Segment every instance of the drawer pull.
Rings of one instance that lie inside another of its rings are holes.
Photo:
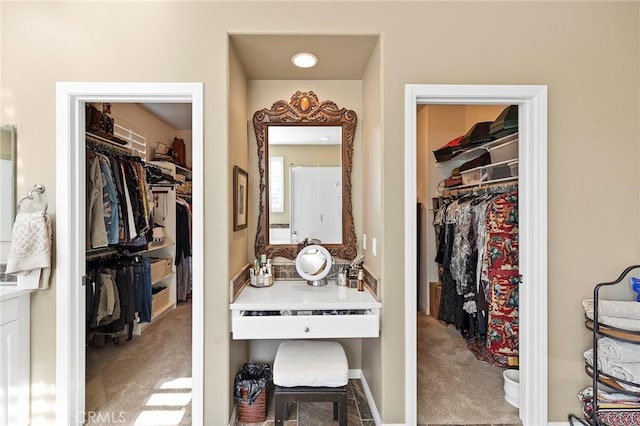
[[[305,327],[304,330],[305,333],[308,333],[310,331],[309,327]]]

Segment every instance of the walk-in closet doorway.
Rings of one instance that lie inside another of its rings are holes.
[[[56,282],[56,362],[56,411],[58,424],[83,424],[85,416],[85,290],[83,284],[85,253],[85,133],[84,112],[86,103],[190,103],[192,107],[192,123],[193,229],[203,230],[203,85],[199,83],[57,83],[56,122],[56,168],[57,172],[56,221]],[[203,267],[203,232],[193,232],[192,347],[192,424],[203,424],[203,352],[204,348]]]
[[[547,149],[547,86],[482,86],[460,85],[407,85],[405,92],[405,385],[406,393],[405,424],[417,424],[417,364],[416,333],[417,277],[417,250],[415,242],[417,213],[416,208],[417,106],[422,105],[519,105],[519,158],[520,272],[522,279],[520,295],[520,418],[524,426],[547,424],[547,346]]]

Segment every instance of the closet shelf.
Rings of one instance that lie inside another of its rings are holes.
[[[158,279],[152,281],[152,286],[155,285],[175,276],[175,272],[172,272]]]
[[[440,167],[446,164],[447,166],[451,165],[458,166],[469,160],[473,159],[482,154],[490,149],[508,142],[518,139],[518,132],[506,136],[486,143],[480,146],[473,147],[461,152],[450,159],[445,161],[436,162],[436,167]]]
[[[184,167],[174,163],[175,164],[176,172],[184,172],[179,174],[182,174],[191,175],[192,171],[191,169]]]
[[[131,255],[144,254],[163,249],[171,247],[175,245],[175,244],[170,238],[166,237],[165,236],[165,240],[163,244],[159,245],[148,245],[148,248],[144,250],[134,252],[130,252],[127,254]]]

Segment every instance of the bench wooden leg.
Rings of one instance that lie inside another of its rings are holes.
[[[276,391],[274,399],[275,421],[275,425],[282,425],[285,419],[287,419],[288,415],[287,403],[281,395],[280,396]]]
[[[347,411],[348,399],[345,393],[341,395],[339,402],[334,403],[334,419],[338,421],[339,426],[347,426]],[[336,419],[335,410],[337,404],[338,412],[337,419]]]
[[[336,388],[313,388],[309,387],[289,388],[276,387],[274,394],[275,416],[275,421],[276,425],[282,425],[284,421],[288,419],[288,408],[289,404],[301,402],[331,402],[333,405],[333,419],[337,421],[340,426],[347,426],[347,410],[348,400],[346,392],[346,387]]]

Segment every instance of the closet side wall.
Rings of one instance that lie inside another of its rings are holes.
[[[162,142],[170,146],[178,131],[163,121],[152,114],[139,104],[131,103],[111,103],[111,111],[116,123],[146,137],[146,144],[147,148],[145,161],[151,161],[154,151],[156,142]]]
[[[428,295],[428,283],[439,281],[438,273],[435,261],[436,248],[435,239],[435,232],[432,224],[433,220],[433,209],[431,199],[438,196],[438,184],[444,179],[448,178],[451,173],[451,167],[436,164],[433,152],[453,139],[466,133],[468,129],[465,120],[465,106],[459,105],[430,105],[426,106],[429,124],[425,142],[427,147],[427,192],[425,198],[425,220],[423,224],[423,242],[425,249],[426,259],[422,269],[422,288]]]
[[[242,65],[232,44],[228,42],[229,50],[229,96],[228,101],[229,115],[228,119],[229,135],[228,141],[229,149],[228,169],[230,174],[233,173],[233,166],[236,165],[249,172],[249,185],[258,178],[258,174],[250,172],[247,131],[247,79]],[[228,217],[229,247],[229,275],[226,282],[228,288],[229,280],[239,272],[248,262],[247,246],[253,246],[250,230],[250,224],[256,221],[257,216],[248,214],[248,227],[238,231],[233,231],[233,218],[231,213]],[[229,367],[227,372],[230,384],[234,383],[235,376],[245,362],[249,362],[248,353],[248,342],[243,340],[234,340],[230,338],[228,358],[227,362]],[[230,186],[226,195],[226,203],[215,203],[220,208],[226,208],[233,205],[232,200],[232,190]],[[249,208],[256,203],[257,197],[253,197],[249,193]],[[234,399],[229,398],[229,413],[233,412]],[[229,182],[233,181],[233,175],[229,175]],[[191,144],[186,144],[189,150]],[[221,354],[222,358],[227,354]]]

